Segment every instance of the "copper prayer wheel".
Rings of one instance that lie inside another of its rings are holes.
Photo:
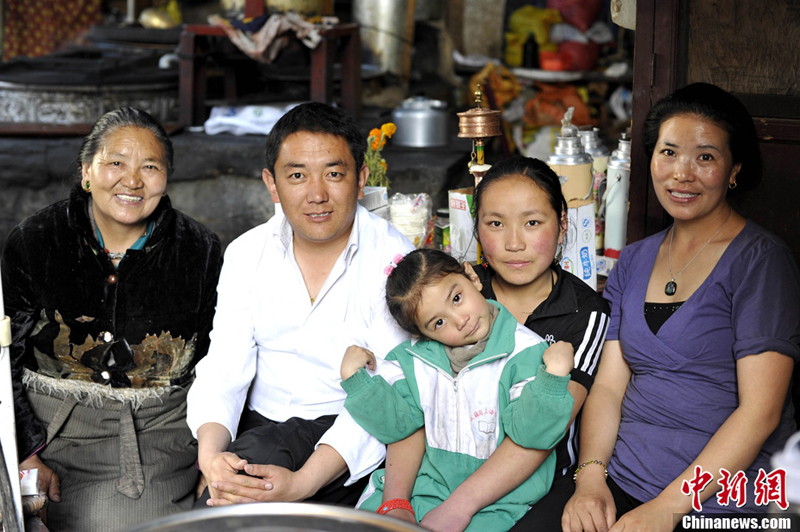
[[[501,135],[500,122],[500,115],[501,111],[482,108],[481,104],[483,95],[479,84],[474,94],[476,107],[461,113],[456,113],[459,117],[459,132],[458,137],[463,138],[482,139]]]
[[[473,108],[461,113],[456,113],[459,117],[459,130],[458,137],[463,138],[487,138],[501,135],[500,122],[500,111],[487,109],[478,107],[479,108]]]

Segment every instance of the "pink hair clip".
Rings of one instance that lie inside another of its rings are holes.
[[[384,272],[385,275],[389,276],[399,264],[403,260],[404,256],[398,253],[392,260],[389,265],[385,267]]]

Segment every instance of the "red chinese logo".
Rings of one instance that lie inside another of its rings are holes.
[[[717,482],[722,488],[720,492],[716,495],[718,502],[721,506],[728,506],[731,501],[736,502],[737,507],[745,506],[747,497],[746,492],[746,485],[748,481],[743,471],[739,471],[736,475],[731,476],[729,472],[724,469],[720,469],[721,477]]]
[[[775,501],[782,510],[788,509],[788,504],[785,493],[786,473],[784,469],[777,469],[767,474],[760,468],[754,485],[755,491],[755,501],[757,505],[765,505]]]
[[[789,508],[785,490],[786,478],[786,472],[782,469],[777,469],[768,474],[763,469],[759,469],[758,475],[754,483],[755,503],[762,506],[774,502],[783,510]],[[734,476],[724,469],[720,469],[721,478],[717,482],[721,487],[720,492],[716,495],[718,503],[722,506],[728,506],[731,502],[735,502],[737,507],[745,506],[747,497],[746,492],[747,479],[744,472],[739,470]],[[690,480],[684,480],[681,487],[681,492],[686,495],[693,495],[692,506],[694,510],[698,512],[702,511],[702,505],[700,499],[700,494],[711,481],[713,477],[710,473],[704,472],[700,466],[695,466],[694,477]]]
[[[695,511],[701,511],[702,507],[699,495],[711,481],[713,477],[710,473],[704,472],[700,466],[695,466],[694,477],[690,480],[684,480],[681,487],[682,494],[693,496],[692,505]]]

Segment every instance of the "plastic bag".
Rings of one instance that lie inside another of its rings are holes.
[[[560,125],[566,111],[570,106],[575,108],[572,123],[577,126],[588,125],[594,125],[594,121],[590,118],[589,108],[574,85],[536,84],[539,91],[536,96],[527,102],[523,120],[525,124],[531,126]]]
[[[424,246],[432,229],[432,202],[430,197],[427,193],[413,194],[406,194],[396,193],[389,200],[390,223],[413,243],[415,247],[420,248]]]
[[[585,32],[589,29],[596,20],[602,6],[603,0],[547,0],[547,8],[558,10],[566,23],[570,24]]]

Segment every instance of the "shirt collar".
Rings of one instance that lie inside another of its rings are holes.
[[[347,244],[343,256],[347,265],[351,264],[358,250],[359,238],[361,231],[361,225],[364,221],[364,217],[369,215],[361,205],[357,205],[356,209],[356,213]],[[273,233],[273,237],[276,245],[285,257],[288,252],[293,248],[293,230],[285,215],[280,213],[281,219]]]

